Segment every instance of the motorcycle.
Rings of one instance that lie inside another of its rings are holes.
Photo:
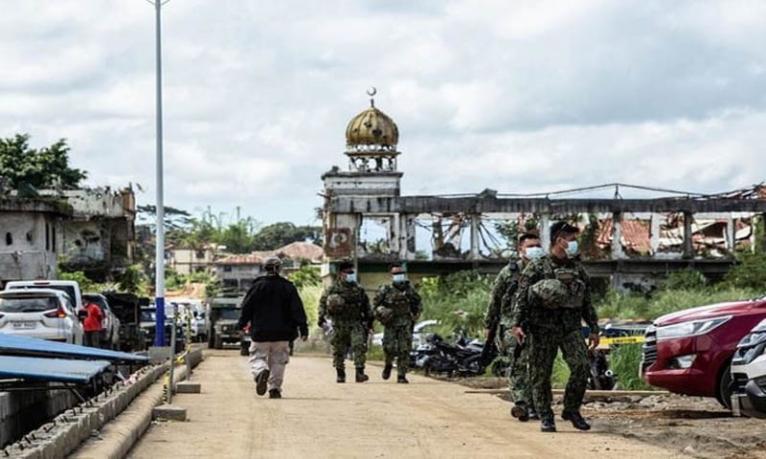
[[[476,376],[484,373],[485,366],[482,362],[483,342],[476,340],[471,340],[462,336],[453,344],[446,342],[438,333],[426,338],[426,342],[411,353],[411,362],[413,367],[423,369],[426,375],[433,373],[444,374],[450,377],[455,376]]]

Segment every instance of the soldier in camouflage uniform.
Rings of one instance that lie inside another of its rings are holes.
[[[508,357],[510,361],[508,372],[508,381],[510,392],[514,405],[511,410],[511,415],[523,422],[537,417],[533,407],[528,375],[528,365],[529,347],[518,344],[511,333],[512,321],[512,304],[518,285],[518,280],[523,269],[530,261],[540,258],[543,254],[539,238],[536,234],[524,233],[519,238],[518,246],[519,260],[511,260],[508,265],[501,270],[493,287],[490,305],[485,318],[485,324],[488,336],[492,335],[496,336],[496,344],[501,355]]]
[[[589,430],[591,426],[584,420],[579,412],[586,388],[589,371],[586,346],[580,330],[583,320],[590,328],[589,345],[594,349],[599,343],[597,316],[591,301],[590,281],[582,265],[575,259],[578,250],[576,238],[578,229],[564,222],[558,222],[551,227],[551,254],[530,263],[521,274],[514,308],[512,332],[520,344],[529,339],[530,351],[530,374],[534,403],[541,419],[541,431],[554,433],[556,429],[551,404],[551,375],[555,358],[559,348],[570,371],[570,377],[566,387],[562,418],[571,422],[576,429]]]
[[[373,302],[375,317],[385,326],[383,341],[383,347],[385,355],[385,365],[381,376],[385,381],[390,377],[394,358],[397,361],[397,383],[408,383],[406,376],[412,343],[412,333],[414,324],[422,310],[420,297],[406,278],[406,273],[401,266],[394,266],[391,270],[393,284],[381,287]]]
[[[345,355],[350,347],[354,357],[354,364],[356,368],[356,382],[361,383],[366,381],[370,378],[364,373],[366,358],[368,333],[372,328],[373,318],[369,299],[363,288],[357,284],[356,275],[353,264],[345,262],[340,264],[338,279],[333,285],[325,290],[319,301],[318,326],[323,326],[328,318],[332,320],[334,332],[331,342],[333,349],[333,363],[337,373],[337,383],[344,383],[346,378],[345,369]]]

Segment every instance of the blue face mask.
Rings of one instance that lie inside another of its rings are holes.
[[[567,256],[571,258],[577,255],[579,250],[578,242],[575,240],[568,242],[568,247],[567,245],[566,252]]]
[[[405,282],[407,281],[407,277],[406,274],[396,274],[392,276],[394,284],[395,283],[400,283]]]
[[[347,273],[345,276],[345,281],[349,283],[356,283],[357,281],[357,277],[356,273]]]
[[[525,257],[530,260],[536,260],[540,258],[544,255],[544,250],[540,247],[528,247],[525,251]]]

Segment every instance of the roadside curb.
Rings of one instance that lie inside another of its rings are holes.
[[[166,363],[161,365],[146,367],[131,375],[133,382],[125,383],[119,382],[110,390],[60,414],[50,422],[24,436],[21,440],[5,448],[6,457],[30,459],[51,459],[64,457],[76,450],[82,444],[115,418],[120,419],[124,411],[133,411],[129,408],[136,398],[142,399],[147,389],[154,393],[155,386],[159,388],[159,396],[162,397],[163,391],[162,383],[152,385],[168,370],[170,364]],[[191,365],[196,365],[202,358],[201,349],[189,353]],[[144,432],[141,430],[128,436],[137,439]],[[177,374],[185,376],[186,368],[182,367]],[[124,457],[99,455],[87,457]],[[149,421],[151,421],[151,406],[149,412]],[[132,446],[131,442],[126,451]]]
[[[153,410],[164,399],[164,382],[160,380],[156,382],[132,402],[130,406],[113,421],[103,426],[99,437],[89,439],[68,457],[74,459],[99,459],[104,458],[115,459],[124,458],[131,449],[149,427],[153,418]],[[202,360],[202,349],[197,349],[190,352],[187,357],[192,368],[196,367]],[[174,386],[188,376],[186,366],[176,367],[173,384]]]

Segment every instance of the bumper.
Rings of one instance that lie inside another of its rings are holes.
[[[743,415],[755,418],[766,418],[766,392],[751,379],[745,386],[744,391],[732,395],[732,409],[735,415]]]

